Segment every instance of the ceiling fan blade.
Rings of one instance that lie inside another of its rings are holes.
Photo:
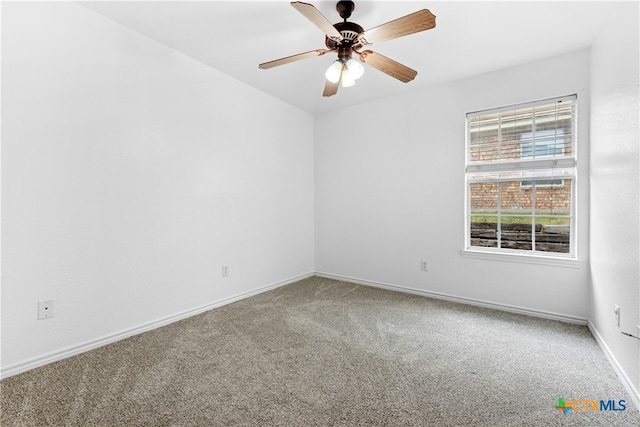
[[[291,5],[328,36],[342,40],[342,37],[340,33],[328,20],[322,13],[311,4],[300,2],[291,2]]]
[[[258,65],[260,69],[266,69],[281,65],[316,56],[320,56],[326,53],[332,51],[328,49],[318,49],[315,50],[290,56],[267,62]]]
[[[428,9],[423,9],[416,12],[378,26],[364,32],[363,39],[369,44],[401,37],[434,28],[436,26],[435,17]]]
[[[329,97],[334,95],[337,93],[339,85],[339,81],[335,83],[333,83],[326,79],[326,83],[324,88],[323,95],[325,97]]]
[[[361,61],[405,83],[406,83],[414,79],[418,72],[410,68],[382,55],[371,51],[370,49],[359,53]]]

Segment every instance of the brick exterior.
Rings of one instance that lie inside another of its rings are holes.
[[[539,185],[535,186],[536,213],[568,214],[570,209],[571,197],[570,198],[571,184],[569,180],[562,180],[560,185]],[[516,211],[524,209],[531,211],[534,187],[527,185],[523,185],[519,182],[503,182],[499,184],[501,190],[500,199],[501,211]],[[471,183],[470,200],[471,212],[477,213],[482,212],[496,212],[498,207],[498,183]]]

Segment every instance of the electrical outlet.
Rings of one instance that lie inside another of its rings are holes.
[[[617,304],[615,305],[614,306],[614,317],[615,325],[618,327],[620,327],[620,308]]]
[[[229,265],[222,265],[222,277],[228,277],[229,275]]]
[[[420,263],[421,269],[421,271],[428,271],[428,264],[426,260],[421,260],[421,265]]]
[[[54,301],[53,300],[49,300],[47,301],[42,301],[38,302],[38,320],[48,319],[53,317],[54,313],[53,309],[53,305]]]

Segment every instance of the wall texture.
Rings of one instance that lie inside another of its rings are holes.
[[[609,17],[604,17],[603,31],[592,48],[592,88],[590,205],[591,213],[591,325],[621,370],[624,378],[635,389],[636,404],[640,404],[640,341],[620,334],[620,330],[637,335],[636,325],[640,325],[640,110],[639,6],[637,2],[615,4]],[[614,303],[621,307],[620,328],[615,325],[613,313]]]
[[[191,311],[313,272],[313,117],[71,2],[41,3],[4,2],[2,14],[2,258],[2,368],[4,376],[82,346],[88,346]],[[54,299],[54,318],[36,321],[37,301]],[[229,265],[229,277],[221,278],[221,265]]]
[[[588,176],[589,51],[580,51],[553,58],[434,87],[405,96],[393,97],[317,116],[315,122],[316,205],[316,271],[329,275],[441,294],[536,312],[553,313],[565,318],[586,321],[588,314]],[[572,267],[462,258],[461,251],[464,247],[464,208],[465,116],[467,112],[577,93],[579,114],[586,119],[579,122],[578,137],[579,174],[578,181],[578,253],[581,263]],[[342,123],[345,116],[355,125],[336,136],[334,123]],[[429,272],[420,271],[420,259],[427,260]]]

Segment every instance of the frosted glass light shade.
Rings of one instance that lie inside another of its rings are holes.
[[[342,87],[350,87],[355,85],[355,80],[345,66],[345,67],[342,72],[342,78],[341,83],[342,81]]]
[[[362,76],[364,72],[364,68],[361,63],[357,60],[353,59],[351,59],[347,61],[346,66],[351,77],[355,80],[359,79]]]
[[[340,79],[343,67],[343,64],[339,61],[335,61],[327,70],[325,73],[325,76],[327,80],[333,83],[337,83]]]

